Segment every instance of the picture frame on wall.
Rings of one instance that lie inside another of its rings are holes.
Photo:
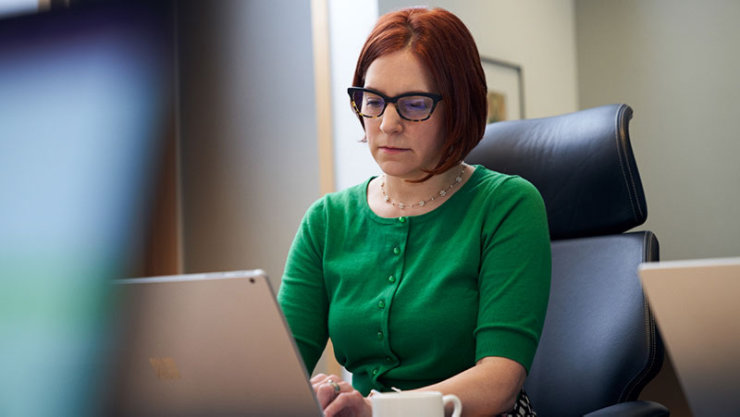
[[[488,110],[487,123],[509,120],[525,119],[524,91],[522,71],[522,67],[519,65],[489,57],[481,57],[481,61],[485,76],[488,89],[487,98]]]

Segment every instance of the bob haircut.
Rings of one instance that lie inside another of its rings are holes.
[[[462,21],[453,14],[441,8],[408,8],[388,13],[380,17],[365,43],[358,59],[352,85],[361,87],[365,86],[365,75],[372,62],[379,57],[405,49],[412,51],[429,71],[438,93],[442,95],[446,109],[443,124],[445,141],[442,148],[442,156],[436,167],[427,172],[428,176],[418,182],[424,181],[432,176],[446,171],[462,161],[481,139],[485,131],[487,112],[487,88],[479,54],[472,35]],[[364,129],[364,119],[358,116]]]

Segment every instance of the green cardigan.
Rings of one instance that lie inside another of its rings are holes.
[[[439,382],[473,366],[479,359],[489,356],[502,356],[518,362],[529,369],[541,334],[549,292],[551,263],[549,236],[544,204],[537,190],[524,179],[495,172],[478,165],[471,177],[444,205],[424,215],[395,218],[380,218],[367,205],[366,192],[369,182],[323,197],[311,206],[301,224],[289,254],[278,298],[308,370],[312,372],[330,336],[337,361],[353,373],[353,386],[366,396],[371,389],[386,391],[392,387],[411,389]]]

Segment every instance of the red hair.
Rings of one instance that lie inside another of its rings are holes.
[[[443,124],[445,139],[442,150],[442,156],[437,166],[428,172],[428,176],[423,181],[436,174],[444,172],[462,161],[481,139],[485,130],[487,111],[487,88],[479,54],[472,35],[460,19],[444,9],[409,8],[388,13],[380,17],[365,43],[358,59],[353,81],[354,86],[364,87],[366,72],[372,62],[380,57],[406,48],[416,55],[429,72],[446,108]]]

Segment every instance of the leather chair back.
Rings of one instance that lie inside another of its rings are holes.
[[[551,293],[542,337],[525,387],[540,417],[581,415],[620,403],[636,400],[641,390],[659,372],[663,359],[663,347],[642,291],[637,272],[638,263],[659,260],[658,240],[650,231],[623,233],[647,220],[647,207],[640,177],[630,143],[629,128],[632,110],[628,105],[608,105],[559,116],[527,120],[500,122],[489,125],[481,142],[466,159],[467,163],[480,164],[500,172],[521,176],[534,184],[543,196],[547,211],[552,242],[553,267]]]

